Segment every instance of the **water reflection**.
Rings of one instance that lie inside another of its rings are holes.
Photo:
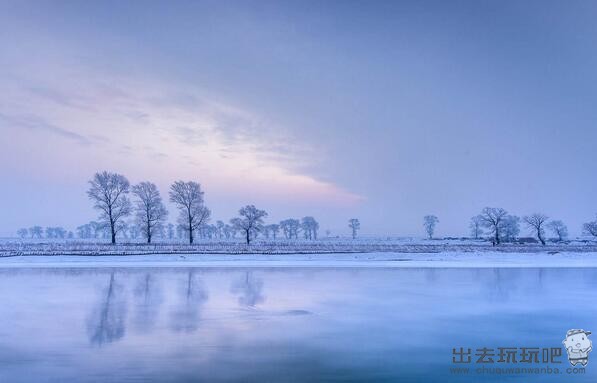
[[[150,332],[155,326],[159,313],[160,307],[163,301],[162,287],[155,275],[148,272],[139,278],[134,289],[134,302],[136,307],[134,319],[135,327],[139,332],[144,333]]]
[[[597,295],[597,269],[199,269],[58,269],[0,270],[0,382],[77,381],[303,381],[340,380],[371,381],[475,381],[474,377],[456,379],[448,373],[452,347],[467,346],[474,347],[558,347],[569,328],[597,329],[597,306],[591,304]],[[576,382],[597,382],[597,369],[589,368],[584,376],[574,376]],[[524,380],[530,382],[559,381],[552,377],[538,376]]]
[[[231,284],[231,293],[235,295],[239,295],[238,300],[238,304],[243,307],[253,308],[257,305],[262,303],[265,301],[265,297],[262,292],[263,288],[263,280],[254,276],[252,272],[247,271]]]
[[[105,343],[113,342],[121,338],[125,335],[125,322],[127,310],[126,302],[123,295],[123,286],[115,281],[115,274],[113,271],[110,275],[107,287],[103,289],[103,292],[96,306],[89,317],[87,324],[87,328],[90,342],[99,346]]]
[[[179,289],[180,304],[171,312],[171,329],[177,332],[192,332],[197,330],[200,318],[201,307],[209,298],[207,290],[202,280],[195,274],[193,270],[190,270],[185,278],[181,283]]]

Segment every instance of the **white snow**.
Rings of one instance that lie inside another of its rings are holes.
[[[413,253],[378,252],[365,253],[301,254],[185,254],[165,254],[110,256],[84,256],[68,255],[0,257],[0,268],[19,267],[219,267],[378,267],[423,268],[466,267],[475,268],[522,267],[526,268],[539,267],[569,268],[574,267],[597,267],[597,252],[564,252],[553,254],[547,252],[525,253],[483,251],[479,252]]]

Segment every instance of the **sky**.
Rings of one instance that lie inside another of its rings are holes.
[[[242,205],[253,204],[269,212],[269,223],[290,217],[316,216],[323,231],[346,236],[348,218],[360,218],[363,235],[423,236],[422,216],[433,213],[439,217],[437,235],[467,236],[469,219],[486,206],[502,207],[518,216],[539,212],[567,223],[572,236],[580,235],[582,223],[595,219],[597,116],[597,3],[590,1],[276,1],[5,1],[0,1],[0,157],[2,169],[0,236],[13,236],[19,227],[60,225],[72,229],[98,217],[86,195],[87,182],[96,171],[108,170],[126,175],[132,184],[148,180],[156,183],[166,201],[169,184],[179,179],[200,182],[214,221],[231,219]],[[169,204],[171,222],[176,220],[175,208]]]

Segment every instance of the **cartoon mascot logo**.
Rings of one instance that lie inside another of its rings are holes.
[[[578,363],[585,367],[588,363],[588,355],[592,350],[592,341],[588,337],[592,332],[579,329],[572,329],[567,332],[566,337],[562,342],[564,345],[567,351],[569,361],[572,366],[576,366]]]

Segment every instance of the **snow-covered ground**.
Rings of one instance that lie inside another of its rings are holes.
[[[442,268],[447,267],[467,267],[482,268],[505,267],[555,267],[559,268],[582,267],[597,267],[597,252],[567,252],[555,253],[542,252],[532,253],[494,252],[481,252],[412,253],[377,252],[365,253],[291,254],[166,254],[115,256],[75,256],[63,255],[41,256],[15,256],[0,258],[0,268],[19,267],[394,267],[409,268],[432,267]]]
[[[150,245],[137,242],[119,243],[115,245],[103,242],[69,240],[55,241],[37,240],[0,240],[0,267],[78,267],[97,266],[152,267],[205,266],[246,267],[252,266],[267,267],[415,267],[597,267],[597,246],[595,242],[577,240],[564,243],[548,243],[545,247],[538,244],[502,244],[494,248],[490,242],[460,239],[427,240],[415,238],[375,238],[325,238],[314,241],[298,240],[257,241],[248,246],[239,240],[221,241],[201,241],[192,245],[179,242],[160,242]]]
[[[452,240],[424,240],[408,238],[394,238],[334,239],[330,238],[312,241],[300,240],[256,241],[249,246],[239,241],[201,241],[192,245],[179,242],[162,242],[147,244],[135,242],[121,243],[114,245],[104,242],[76,241],[61,241],[7,240],[0,242],[0,256],[37,255],[133,255],[178,254],[225,254],[229,255],[266,254],[278,255],[291,254],[373,253],[402,253],[406,254],[427,253],[482,253],[489,252],[512,253],[523,253],[566,252],[579,253],[590,252],[597,253],[597,243],[586,241],[575,241],[563,243],[549,243],[545,246],[533,243],[509,243],[493,247],[490,242],[458,239]]]

